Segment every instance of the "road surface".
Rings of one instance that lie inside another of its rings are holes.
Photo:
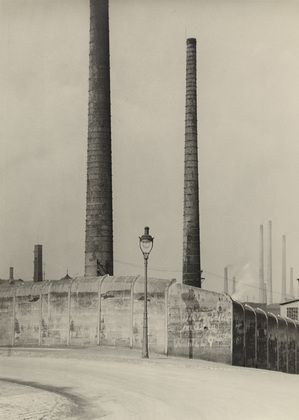
[[[143,419],[190,420],[280,420],[284,418],[291,420],[299,420],[299,376],[261,370],[234,367],[215,363],[177,358],[170,358],[154,355],[148,360],[141,360],[140,352],[110,348],[91,348],[87,349],[0,349],[0,419],[10,420],[99,419],[112,420]]]

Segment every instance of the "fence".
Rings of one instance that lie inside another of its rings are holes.
[[[233,334],[232,361],[233,365],[274,370],[291,373],[299,373],[299,323],[288,318],[284,318],[278,315],[266,312],[259,308],[253,308],[248,305],[233,301]]]

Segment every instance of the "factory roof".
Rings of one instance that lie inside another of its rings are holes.
[[[299,302],[299,301],[298,297],[297,299],[295,299],[281,303],[280,304],[281,306],[284,305],[292,303]]]

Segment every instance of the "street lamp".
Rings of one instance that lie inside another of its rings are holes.
[[[143,327],[143,331],[142,354],[142,358],[149,358],[148,345],[148,325],[147,302],[147,268],[149,255],[153,247],[153,237],[149,233],[149,227],[144,227],[144,233],[139,239],[139,245],[144,258],[145,277],[144,286],[144,306]]]

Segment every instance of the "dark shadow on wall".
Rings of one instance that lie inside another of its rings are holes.
[[[186,306],[186,315],[188,334],[188,343],[189,355],[189,359],[193,359],[193,349],[194,327],[194,313],[199,311],[200,306],[198,301],[195,296],[194,290],[190,289],[187,293],[182,293],[181,297],[184,302]]]

